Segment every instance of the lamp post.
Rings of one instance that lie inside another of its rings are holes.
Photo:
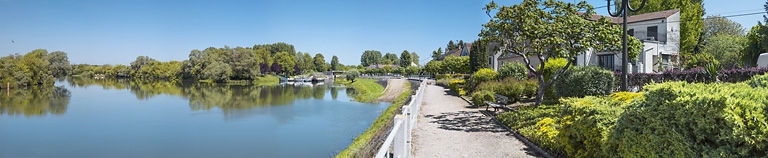
[[[621,90],[624,91],[628,91],[628,65],[627,30],[627,17],[629,12],[636,12],[643,8],[647,0],[642,0],[641,5],[637,8],[632,8],[630,5],[629,0],[616,0],[621,2],[618,9],[615,13],[611,11],[611,1],[615,0],[607,0],[607,6],[608,12],[611,16],[615,17],[622,16],[623,20],[622,21],[623,36],[622,43],[622,59]]]

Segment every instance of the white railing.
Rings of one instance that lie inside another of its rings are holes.
[[[402,114],[396,115],[394,118],[394,125],[391,132],[387,136],[384,142],[378,151],[375,157],[378,158],[386,158],[390,157],[399,158],[405,158],[410,157],[411,145],[411,138],[412,130],[415,129],[422,101],[424,89],[425,89],[427,83],[422,81],[415,95],[411,97],[410,103],[406,106],[402,106]]]

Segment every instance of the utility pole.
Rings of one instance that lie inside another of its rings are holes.
[[[611,11],[611,0],[607,0],[607,6],[608,12],[611,16],[615,17],[622,16],[623,20],[622,21],[623,36],[622,43],[622,59],[621,90],[624,91],[628,91],[628,64],[627,31],[627,17],[630,11],[632,12],[636,12],[643,8],[647,0],[642,0],[641,5],[637,8],[632,8],[630,5],[629,0],[621,0],[621,4],[615,13]]]

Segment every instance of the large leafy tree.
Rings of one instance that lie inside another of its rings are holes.
[[[276,63],[281,66],[280,71],[286,74],[290,74],[294,73],[296,64],[296,61],[295,56],[291,55],[287,52],[280,52],[276,54],[275,55],[275,63]]]
[[[332,59],[330,65],[331,63],[331,70],[339,70],[341,66],[342,66],[344,65],[340,65],[338,57],[334,55],[333,57],[332,55]]]
[[[527,69],[534,73],[539,83],[538,94],[536,98],[536,105],[540,105],[544,98],[544,91],[566,70],[571,66],[571,62],[558,69],[548,80],[544,78],[543,70],[549,58],[560,58],[573,59],[579,55],[591,49],[598,50],[619,50],[619,43],[621,39],[621,33],[620,26],[612,24],[608,19],[602,18],[596,21],[587,20],[594,14],[594,7],[583,1],[577,4],[568,3],[551,0],[524,0],[520,4],[499,7],[496,3],[492,2],[486,5],[485,10],[490,17],[492,12],[497,11],[489,22],[483,25],[484,27],[480,35],[492,41],[501,41],[500,49],[505,52],[522,56]],[[530,62],[535,58],[542,61],[537,69]],[[638,51],[639,42],[634,42],[632,51]]]
[[[746,44],[747,40],[743,35],[718,34],[709,38],[706,43],[702,48],[702,52],[711,56],[721,64],[727,68],[740,67],[740,60],[742,55],[741,52]]]
[[[469,57],[467,56],[447,56],[442,62],[443,70],[455,73],[469,73],[470,69],[469,65]]]
[[[679,40],[680,44],[679,48],[683,60],[689,59],[700,47],[700,38],[704,25],[704,21],[702,18],[705,13],[703,5],[703,0],[647,0],[645,6],[637,12],[630,12],[630,15],[635,15],[654,12],[675,9],[680,9],[680,28],[674,30],[678,30],[681,32],[670,32],[679,34],[680,39],[669,39],[672,40]],[[639,6],[641,1],[630,1],[633,6]]]
[[[46,56],[46,60],[50,63],[49,68],[51,72],[54,77],[61,77],[69,75],[71,73],[72,69],[66,53],[61,51],[54,51]]]
[[[319,72],[324,72],[328,69],[327,68],[325,64],[325,60],[323,55],[319,53],[317,53],[314,57],[313,59],[314,61],[315,70]]]
[[[399,65],[399,59],[397,55],[392,53],[387,53],[383,56],[382,60],[382,64],[390,64]]]
[[[365,50],[361,56],[361,65],[365,67],[372,65],[380,64],[381,62],[382,56],[381,52],[374,50]]]
[[[399,64],[401,68],[405,68],[409,66],[410,66],[411,62],[412,62],[412,58],[410,53],[406,50],[404,50],[401,54]]]
[[[726,17],[720,16],[714,15],[716,16],[709,16],[704,19],[704,26],[702,31],[702,35],[701,37],[705,43],[712,37],[720,35],[739,35],[743,36],[745,33],[745,29],[738,22],[732,21]]]
[[[411,55],[410,53],[412,61],[410,61],[417,65],[420,65],[419,60],[420,57],[419,56],[416,52],[411,52]]]
[[[436,74],[442,72],[443,72],[443,61],[432,60],[428,62],[427,62],[424,67],[425,71],[429,73]]]
[[[765,24],[758,21],[758,24],[752,27],[746,36],[747,44],[742,51],[741,61],[745,62],[745,66],[756,66],[757,59],[758,59],[760,54],[768,52],[768,16],[764,15],[764,20]],[[767,13],[768,11],[768,0],[766,0],[764,7]]]

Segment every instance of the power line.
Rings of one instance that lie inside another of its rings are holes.
[[[720,17],[726,17],[724,18],[733,17],[745,16],[752,15],[764,14],[768,13],[768,12],[764,11],[762,12],[747,13],[743,14],[730,15],[722,16],[717,16]],[[679,20],[677,21],[668,21],[667,23],[683,22],[687,22],[683,20]],[[699,19],[705,20],[709,18],[710,17],[705,17],[707,18],[701,18]]]

